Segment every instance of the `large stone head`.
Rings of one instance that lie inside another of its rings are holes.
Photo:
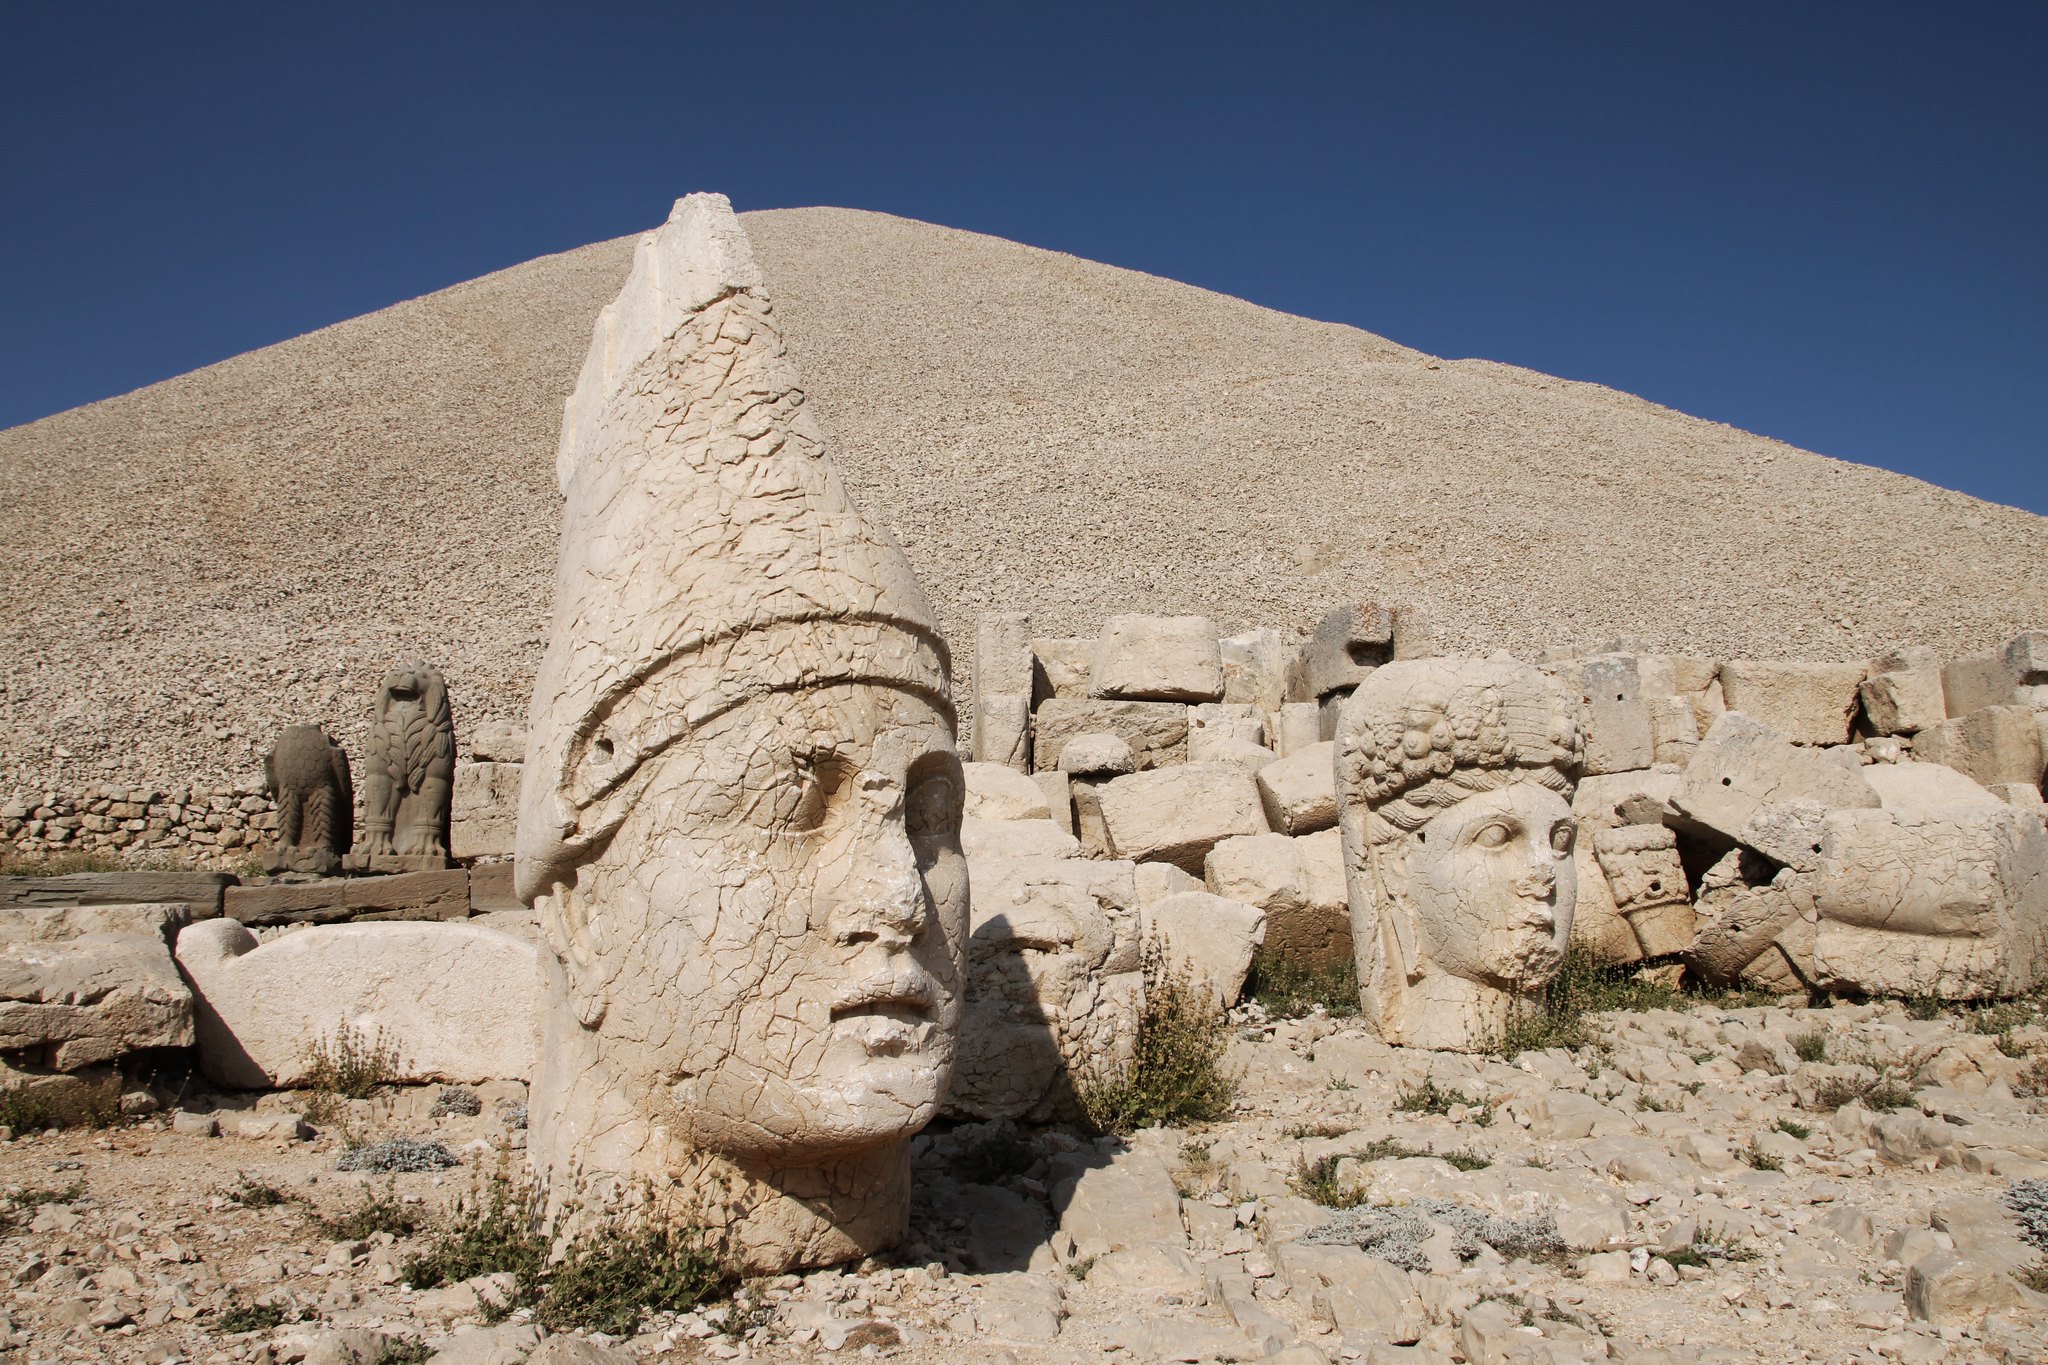
[[[1343,705],[1336,756],[1342,830],[1363,1002],[1368,1016],[1389,1042],[1466,1049],[1481,1046],[1520,1002],[1555,976],[1569,935],[1576,894],[1570,800],[1582,760],[1583,740],[1574,697],[1538,670],[1504,659],[1435,658],[1390,664],[1374,671]]]
[[[552,633],[535,692],[517,846],[517,890],[539,913],[549,947],[549,1015],[534,1110],[536,1160],[556,1174],[651,1176],[703,1151],[765,1169],[816,1167],[903,1142],[934,1115],[949,1079],[960,1006],[968,897],[958,835],[963,794],[945,644],[901,550],[857,517],[808,414],[744,236],[723,197],[695,195],[642,243],[625,290],[604,315],[566,420],[558,468],[567,502]]]

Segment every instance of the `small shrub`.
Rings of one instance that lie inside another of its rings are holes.
[[[2013,1029],[2035,1022],[2040,1013],[2039,1005],[2032,1000],[2024,998],[1999,1002],[1970,1011],[1968,1018],[1969,1028],[1974,1033],[1987,1036],[2007,1034]]]
[[[1758,1259],[1758,1253],[1735,1235],[1724,1230],[1710,1227],[1701,1230],[1692,1247],[1706,1257],[1734,1262],[1750,1262]]]
[[[1885,1072],[1881,1071],[1873,1077],[1836,1076],[1828,1078],[1816,1088],[1814,1107],[1823,1111],[1832,1111],[1856,1101],[1871,1110],[1886,1111],[1908,1107],[1913,1103],[1911,1092]]]
[[[1828,1053],[1827,1038],[1825,1032],[1819,1029],[1793,1036],[1789,1041],[1797,1058],[1802,1062],[1817,1063],[1826,1061]]]
[[[400,1055],[396,1045],[388,1042],[380,1028],[367,1033],[344,1021],[331,1039],[316,1039],[307,1046],[304,1056],[307,1073],[305,1088],[318,1093],[350,1099],[368,1098],[379,1085],[388,1084],[398,1074]]]
[[[70,1184],[61,1188],[31,1187],[14,1190],[0,1197],[0,1236],[10,1235],[28,1211],[50,1204],[74,1202],[85,1194],[84,1182],[75,1180]]]
[[[223,1334],[231,1334],[271,1330],[282,1324],[285,1315],[279,1307],[268,1303],[246,1304],[231,1302],[216,1318],[216,1330]]]
[[[1070,1277],[1077,1281],[1085,1281],[1100,1258],[1100,1254],[1092,1254],[1066,1263],[1066,1270]]]
[[[2048,1055],[2036,1056],[2020,1073],[2015,1079],[2012,1088],[2015,1095],[2022,1098],[2048,1098]]]
[[[507,1272],[516,1276],[515,1298],[525,1303],[538,1293],[551,1246],[542,1228],[543,1196],[533,1177],[523,1174],[515,1179],[502,1163],[490,1176],[474,1176],[469,1194],[459,1201],[423,1251],[404,1262],[402,1277],[416,1289],[426,1289],[480,1275]]]
[[[1668,1112],[1669,1106],[1647,1091],[1639,1093],[1636,1098],[1635,1106],[1638,1111],[1655,1112]]]
[[[460,1164],[459,1159],[440,1142],[409,1138],[398,1138],[379,1143],[355,1146],[343,1152],[336,1165],[338,1170],[382,1173],[423,1172],[450,1168]]]
[[[1743,1161],[1754,1169],[1766,1171],[1783,1171],[1783,1163],[1780,1158],[1762,1150],[1756,1141],[1752,1140],[1747,1149],[1738,1154]]]
[[[476,1116],[481,1113],[482,1105],[481,1099],[472,1091],[462,1087],[444,1086],[438,1091],[435,1102],[430,1111],[430,1117],[463,1116]]]
[[[1319,968],[1304,966],[1262,946],[1255,952],[1245,986],[1245,996],[1258,1002],[1272,1018],[1296,1018],[1307,1014],[1319,1005],[1333,1018],[1351,1018],[1359,1013],[1359,988],[1355,960],[1348,955],[1335,964]]]
[[[383,1344],[368,1365],[425,1365],[437,1354],[436,1349],[420,1339],[409,1338]]]
[[[948,1164],[949,1174],[963,1183],[995,1185],[1013,1177],[1024,1175],[1040,1158],[1035,1145],[1015,1128],[1005,1126],[992,1131],[957,1151]]]
[[[237,1184],[223,1193],[226,1199],[244,1208],[257,1209],[276,1207],[291,1203],[303,1203],[300,1197],[271,1184],[254,1179],[245,1173],[238,1175]]]
[[[1912,1107],[1914,1103],[1911,1091],[1887,1075],[1882,1077],[1859,1097],[1865,1107],[1878,1111],[1889,1111]]]
[[[101,1081],[72,1085],[0,1088],[0,1126],[12,1128],[16,1133],[75,1128],[103,1129],[122,1122],[119,1079],[110,1076]]]
[[[1210,1143],[1192,1140],[1183,1143],[1179,1151],[1180,1162],[1171,1175],[1177,1191],[1184,1198],[1201,1198],[1224,1189],[1228,1179],[1228,1166],[1216,1159]]]
[[[1940,1018],[1944,1010],[1944,1002],[1936,997],[1911,997],[1904,1002],[1905,1012],[1910,1019],[1923,1022]]]
[[[1693,1267],[1705,1267],[1709,1265],[1709,1259],[1694,1246],[1690,1245],[1676,1250],[1660,1253],[1674,1268]]]
[[[700,1233],[649,1222],[622,1229],[612,1227],[596,1230],[572,1242],[535,1306],[535,1318],[552,1332],[583,1330],[624,1336],[633,1332],[646,1312],[681,1312],[730,1292],[740,1280],[728,1257]]]
[[[1356,1130],[1353,1125],[1325,1121],[1314,1123],[1290,1125],[1282,1131],[1282,1137],[1294,1140],[1300,1140],[1314,1138],[1329,1139],[1347,1135]]]
[[[1807,1140],[1811,1135],[1812,1130],[1809,1126],[1787,1118],[1778,1120],[1776,1126],[1777,1130],[1801,1141]]]
[[[1128,1133],[1144,1127],[1216,1121],[1230,1114],[1238,1081],[1221,1066],[1228,1039],[1224,1021],[1211,993],[1180,971],[1167,968],[1156,955],[1148,953],[1145,965],[1145,998],[1138,1022],[1134,1059],[1122,1073],[1101,1081],[1081,1081],[1075,1095],[1088,1122],[1104,1133]]]
[[[2022,1059],[2030,1055],[2032,1050],[2030,1044],[2020,1039],[2011,1029],[1997,1034],[1995,1045],[2001,1054],[2012,1059]]]
[[[411,1237],[420,1230],[420,1219],[397,1196],[393,1187],[388,1186],[381,1192],[365,1185],[359,1204],[336,1215],[309,1212],[309,1221],[315,1229],[328,1238],[338,1241],[364,1240],[380,1233],[388,1233],[396,1238]]]
[[[1469,1109],[1484,1110],[1483,1104],[1459,1091],[1439,1087],[1433,1077],[1425,1077],[1421,1085],[1404,1089],[1397,1098],[1394,1108],[1398,1112],[1445,1116],[1453,1105],[1460,1105]]]
[[[1337,1180],[1337,1168],[1346,1155],[1332,1153],[1313,1159],[1298,1156],[1288,1178],[1290,1187],[1300,1196],[1325,1207],[1341,1209],[1357,1207],[1365,1198],[1363,1191],[1343,1188]]]

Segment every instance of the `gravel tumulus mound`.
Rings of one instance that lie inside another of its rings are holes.
[[[2048,621],[2048,520],[1699,420],[1615,391],[1478,360],[1441,361],[1349,327],[1306,320],[1177,283],[965,232],[861,211],[803,208],[745,215],[802,374],[860,505],[902,540],[951,632],[963,676],[977,611],[1027,608],[1044,634],[1091,633],[1113,612],[1211,613],[1221,627],[1308,625],[1338,600],[1376,596],[1425,604],[1451,648],[1481,652],[1583,645],[1621,635],[1706,655],[1855,659],[1902,640],[1961,655]],[[548,612],[558,531],[553,459],[560,418],[598,311],[624,280],[631,237],[532,262],[0,435],[0,795],[110,785],[253,784],[279,724],[318,718],[356,749],[372,690],[391,660],[416,653],[444,666],[459,726],[523,716]]]

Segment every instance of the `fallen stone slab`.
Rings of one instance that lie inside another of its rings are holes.
[[[190,1046],[194,1038],[193,998],[171,959],[169,940],[190,917],[186,903],[164,904],[17,907],[0,915],[0,1050],[22,1065],[67,1073],[144,1049]]]
[[[1169,975],[1179,975],[1196,989],[1209,989],[1219,1009],[1228,1009],[1240,998],[1253,956],[1265,938],[1265,913],[1256,907],[1198,890],[1169,895],[1153,904],[1141,904],[1145,938],[1157,946]]]
[[[1863,770],[1864,779],[1878,793],[1883,809],[1896,810],[1956,805],[1994,808],[2004,803],[1998,796],[1965,775],[1941,763],[1917,761],[1871,764]]]
[[[1948,717],[1941,666],[1934,651],[1923,646],[1902,646],[1870,660],[1859,693],[1863,713],[1877,735],[1911,735]]]
[[[964,813],[967,818],[986,820],[1050,819],[1051,813],[1042,788],[1028,776],[1015,768],[997,763],[969,762],[962,765],[966,786]]]
[[[1732,710],[1715,720],[1686,769],[1671,802],[1680,815],[1738,844],[1762,806],[1805,799],[1825,808],[1877,808],[1880,799],[1860,772],[1813,750],[1797,747],[1784,736],[1741,711]]]
[[[1310,970],[1328,970],[1351,958],[1353,951],[1350,913],[1339,863],[1335,880],[1312,873],[1306,841],[1271,833],[1234,837],[1218,843],[1206,858],[1204,878],[1208,891],[1230,900],[1257,907],[1265,913],[1264,950],[1274,959]]]
[[[1267,832],[1269,828],[1254,775],[1231,764],[1187,764],[1116,778],[1099,789],[1100,812],[1111,854],[1135,861],[1167,861],[1198,875],[1210,848],[1232,836]]]
[[[1727,710],[1744,714],[1797,743],[1817,746],[1846,744],[1865,672],[1865,665],[1783,661],[1729,660],[1720,665],[1720,681]]]
[[[2032,710],[2021,706],[2003,705],[1988,707],[1928,727],[1915,736],[1913,751],[1917,760],[1947,765],[1988,789],[2014,783],[2040,790],[2044,765],[2040,727]]]
[[[227,873],[171,871],[124,871],[103,873],[78,873],[47,877],[14,876],[0,877],[0,909],[17,906],[65,906],[99,904],[157,904],[178,903],[190,906],[190,919],[214,918],[220,914],[224,889],[237,885],[237,877]]]
[[[542,988],[536,947],[505,933],[466,924],[389,922],[312,927],[261,944],[243,925],[225,918],[189,926],[177,940],[177,959],[196,995],[196,1032],[201,1066],[216,1083],[237,1088],[281,1088],[303,1083],[308,1075],[311,1049],[334,1041],[344,1025],[397,1050],[393,1081],[466,1083],[531,1077]]]
[[[1302,748],[1259,769],[1256,776],[1260,797],[1268,820],[1274,829],[1288,835],[1302,835],[1336,827],[1338,811],[1335,776],[1334,742],[1320,742]]]
[[[1065,744],[1082,735],[1106,733],[1124,740],[1131,750],[1136,769],[1145,770],[1185,761],[1189,714],[1185,703],[1126,701],[1055,697],[1043,701],[1034,713],[1033,762],[1037,769],[1058,768]]]
[[[343,922],[351,916],[345,897],[346,878],[325,878],[317,881],[229,887],[222,898],[225,917],[243,924],[269,926],[299,923],[321,924]]]

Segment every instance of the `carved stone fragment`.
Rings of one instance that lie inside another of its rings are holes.
[[[435,870],[447,867],[455,746],[455,735],[444,681],[438,669],[418,660],[394,667],[381,682],[364,746],[363,783],[363,840],[346,862],[351,869],[377,872]]]
[[[334,875],[353,845],[354,799],[350,765],[345,752],[316,724],[286,726],[265,762],[265,789],[276,801],[278,820],[277,840],[265,856],[265,871]]]
[[[1557,973],[1576,906],[1575,823],[1569,803],[1585,752],[1578,699],[1551,678],[1515,661],[1435,658],[1386,665],[1373,672],[1344,703],[1337,743],[1337,786],[1364,1016],[1386,1042],[1466,1051],[1484,1046]]]
[[[954,1065],[968,925],[967,875],[959,838],[964,790],[945,640],[900,548],[860,519],[826,453],[745,235],[723,196],[692,195],[639,244],[625,288],[603,312],[565,418],[557,469],[566,502],[551,633],[531,707],[516,864],[518,894],[537,910],[546,942],[544,1039],[533,1090],[531,1151],[556,1209],[650,1196],[663,1215],[714,1228],[755,1272],[828,1264],[879,1251],[900,1238],[909,1212],[909,1139],[937,1113]]]

